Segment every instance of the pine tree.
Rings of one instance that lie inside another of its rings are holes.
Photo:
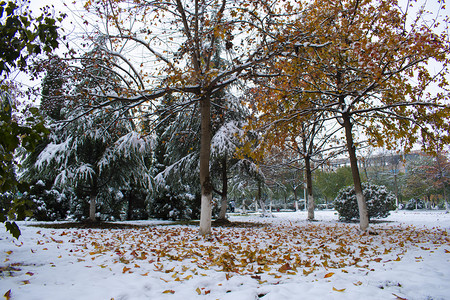
[[[114,104],[109,104],[102,110],[90,111],[93,106],[99,105],[106,100],[101,94],[112,92],[120,88],[108,65],[112,61],[98,48],[94,48],[91,52],[86,54],[81,61],[81,68],[72,70],[72,81],[66,84],[74,88],[67,90],[54,84],[50,86],[50,80],[44,91],[52,91],[44,95],[45,100],[43,109],[52,121],[52,132],[46,144],[27,159],[24,176],[36,182],[41,179],[54,182],[52,188],[58,190],[69,199],[72,213],[78,218],[86,217],[87,204],[89,203],[89,220],[95,221],[97,206],[106,217],[119,218],[124,206],[124,192],[129,193],[135,186],[149,187],[151,182],[144,160],[144,154],[150,150],[150,141],[133,130],[135,126],[132,120],[116,112]],[[51,96],[64,94],[64,105],[53,105]],[[59,71],[52,71],[46,79],[54,77],[58,82],[62,82],[61,77],[55,76]],[[61,118],[62,122],[55,122],[55,118]]]

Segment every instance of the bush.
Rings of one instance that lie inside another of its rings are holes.
[[[396,198],[394,194],[388,191],[385,186],[380,186],[367,183],[362,183],[363,193],[367,203],[369,219],[378,218],[384,218],[388,216],[390,211],[395,209]],[[354,186],[350,186],[341,190],[334,201],[335,209],[338,211],[340,219],[348,221],[359,218],[359,213]]]
[[[418,199],[410,199],[408,203],[405,205],[405,209],[409,210],[420,209],[424,209],[426,207],[424,202],[422,200]]]

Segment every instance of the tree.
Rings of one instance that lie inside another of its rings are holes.
[[[80,110],[88,109],[97,103],[105,101],[101,96],[92,96],[92,90],[108,93],[119,88],[118,82],[113,73],[109,71],[110,57],[100,50],[94,47],[92,51],[86,54],[82,59],[81,67],[72,69],[71,76],[72,80],[59,88],[52,91],[57,95],[64,95],[63,102],[59,107],[70,107],[57,112],[53,109],[43,108],[51,117],[62,118],[65,122],[53,122],[53,130],[45,146],[38,148],[39,152],[31,155],[25,165],[24,178],[36,181],[41,179],[53,181],[53,186],[67,193],[75,193],[74,205],[82,208],[85,206],[84,199],[87,198],[89,203],[89,221],[96,221],[96,207],[102,204],[108,214],[118,218],[119,210],[114,208],[122,197],[125,190],[131,190],[133,184],[149,187],[150,182],[146,165],[144,161],[144,154],[149,151],[149,141],[134,131],[134,123],[128,118],[116,112],[117,105],[107,105],[104,110],[97,110],[90,114],[80,117]],[[62,98],[52,98],[45,94],[46,100],[42,104],[47,105]],[[84,214],[80,211],[80,217]]]
[[[285,70],[285,76],[276,76],[270,79],[259,80],[259,86],[254,91],[257,109],[254,114],[258,115],[257,120],[253,125],[261,130],[265,140],[261,145],[261,152],[274,146],[291,151],[293,156],[289,164],[304,171],[305,175],[306,196],[308,205],[308,220],[314,220],[314,211],[313,182],[312,177],[313,171],[325,163],[331,158],[341,153],[343,148],[336,136],[341,130],[329,122],[329,116],[327,112],[321,111],[303,115],[297,112],[307,108],[307,101],[294,92],[301,84],[292,77],[296,75],[297,68],[290,70]],[[276,66],[272,65],[269,69],[271,73],[282,73],[286,60],[281,60]],[[293,164],[301,160],[302,167],[298,168],[298,164]]]
[[[211,145],[211,100],[213,95],[241,78],[252,75],[251,67],[267,60],[284,50],[285,46],[293,40],[303,39],[303,34],[288,36],[282,34],[278,24],[286,24],[286,14],[281,13],[286,10],[295,15],[296,11],[291,3],[276,5],[277,1],[212,1],[206,0],[184,1],[179,0],[146,2],[136,1],[131,5],[117,1],[101,1],[86,3],[86,8],[104,20],[107,30],[104,35],[110,41],[101,45],[112,54],[120,58],[122,63],[116,66],[121,69],[130,84],[129,88],[119,94],[109,95],[114,102],[119,99],[131,103],[126,108],[135,107],[171,93],[178,93],[189,96],[187,105],[198,103],[201,123],[200,136],[200,161],[199,172],[201,191],[201,199],[200,235],[208,235],[211,231],[211,202],[213,190],[209,168]],[[212,58],[218,47],[226,50],[226,54],[232,64],[216,67]],[[139,61],[133,60],[131,56],[123,55],[131,44],[147,53]],[[301,5],[296,5],[296,9],[301,9]]]
[[[182,102],[171,95],[167,95],[162,98],[162,102],[159,107],[158,125],[155,131],[156,135],[155,148],[151,165],[151,174],[154,178],[155,185],[151,194],[150,209],[150,214],[155,217],[165,219],[198,219],[200,211],[198,205],[200,201],[200,189],[197,184],[197,177],[199,161],[199,145],[198,145],[200,122],[196,116],[198,113],[198,107],[192,106],[180,110],[176,109],[178,103]],[[144,120],[146,128],[151,126],[147,126],[151,118]],[[172,108],[176,112],[171,112]]]
[[[362,232],[369,230],[369,220],[366,202],[363,195],[356,151],[358,146],[356,132],[357,128],[371,139],[372,145],[385,146],[389,149],[400,146],[408,149],[419,140],[425,148],[432,150],[437,141],[449,143],[449,117],[448,95],[440,91],[432,95],[429,88],[435,85],[445,90],[448,86],[446,79],[448,60],[448,37],[446,32],[435,33],[438,22],[431,28],[420,22],[424,12],[420,11],[414,22],[408,23],[409,13],[403,11],[396,0],[385,0],[376,2],[355,0],[339,1],[313,1],[304,17],[302,25],[316,30],[314,38],[308,41],[309,47],[298,48],[294,67],[298,70],[296,77],[300,84],[297,89],[298,95],[320,95],[320,97],[303,97],[310,104],[298,111],[299,115],[307,115],[313,112],[326,111],[343,127],[360,214],[360,228]],[[436,74],[431,74],[426,64],[434,60],[443,66],[442,70]],[[301,32],[309,30],[302,27]]]
[[[330,199],[331,200],[335,198],[340,190],[352,184],[352,176],[350,167],[341,167],[335,170],[316,170],[315,175],[315,185],[320,195],[324,197],[327,204]]]
[[[214,191],[221,197],[219,215],[216,217],[220,220],[225,220],[228,203],[228,183],[230,176],[234,176],[236,180],[240,175],[246,172],[247,168],[241,168],[246,164],[240,164],[241,160],[245,160],[248,163],[252,163],[243,157],[238,156],[237,149],[243,147],[243,140],[245,140],[243,128],[248,114],[240,99],[231,95],[229,91],[224,94],[218,94],[213,100],[213,115],[217,116],[212,125],[213,136],[211,142],[211,169]],[[220,186],[221,190],[217,187]]]
[[[64,14],[54,19],[49,11],[50,7],[46,6],[43,10],[41,16],[35,17],[30,14],[28,1],[20,2],[7,2],[2,1],[0,4],[0,18],[6,16],[2,21],[0,28],[0,75],[3,75],[2,83],[7,78],[8,74],[17,68],[26,72],[27,61],[34,56],[43,53],[50,53],[58,47],[58,27],[57,22],[61,22],[66,15]]]
[[[32,151],[35,146],[47,131],[38,115],[36,109],[31,109],[25,124],[21,124],[12,114],[13,100],[8,92],[8,75],[17,68],[24,71],[29,59],[42,52],[49,53],[58,47],[58,30],[57,21],[61,22],[64,15],[56,19],[52,18],[47,8],[43,10],[42,14],[36,18],[30,15],[28,8],[29,3],[1,2],[0,7],[0,57],[1,93],[0,130],[2,138],[0,144],[0,193],[10,192],[14,196],[18,190],[22,191],[26,190],[26,185],[18,181],[15,174],[17,164],[13,158],[15,150],[21,146],[28,151]],[[23,216],[25,206],[16,200],[14,206],[0,212],[0,221],[5,223],[7,230],[17,239],[20,235],[20,230],[14,222],[7,221],[7,217],[13,220],[16,215]]]
[[[411,198],[425,197],[429,202],[433,195],[442,195],[445,209],[448,210],[448,200],[447,198],[449,178],[449,164],[448,159],[445,154],[441,152],[437,155],[433,156],[421,154],[410,159],[407,163],[406,184],[405,191],[406,195]]]

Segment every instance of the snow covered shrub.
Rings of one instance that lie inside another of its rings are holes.
[[[161,194],[153,198],[150,202],[150,216],[158,219],[169,220],[187,220],[198,219],[200,215],[200,195],[182,194],[175,195],[177,194],[168,191],[167,190],[165,194]]]
[[[406,205],[405,208],[408,210],[420,209],[424,209],[425,207],[425,202],[419,199],[410,199]]]
[[[27,196],[34,203],[33,210],[33,218],[39,221],[46,221],[63,220],[67,217],[70,207],[66,195],[65,195],[52,187],[52,182],[46,182],[45,184],[43,180],[38,180],[36,183],[31,185],[30,191]]]
[[[395,195],[387,190],[385,186],[380,186],[367,183],[362,183],[364,197],[365,197],[368,209],[369,219],[378,218],[384,218],[389,215],[389,211],[395,209]],[[359,213],[354,186],[350,186],[341,190],[334,201],[334,205],[339,214],[339,218],[347,221],[359,218]]]

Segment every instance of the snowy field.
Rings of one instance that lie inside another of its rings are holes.
[[[257,226],[246,223],[241,227],[213,228],[213,237],[207,240],[197,237],[197,226],[168,225],[152,221],[133,222],[143,228],[123,229],[50,229],[27,226],[33,223],[18,222],[23,234],[17,242],[0,227],[0,295],[7,299],[113,299],[117,300],[148,299],[230,299],[234,300],[259,299],[409,299],[437,300],[450,298],[450,215],[440,211],[401,211],[392,213],[385,222],[371,225],[379,235],[359,236],[357,224],[337,223],[337,215],[332,211],[316,211],[317,222],[306,222],[306,212],[275,213],[273,218],[261,218],[257,216],[231,216],[231,221],[256,222]]]

